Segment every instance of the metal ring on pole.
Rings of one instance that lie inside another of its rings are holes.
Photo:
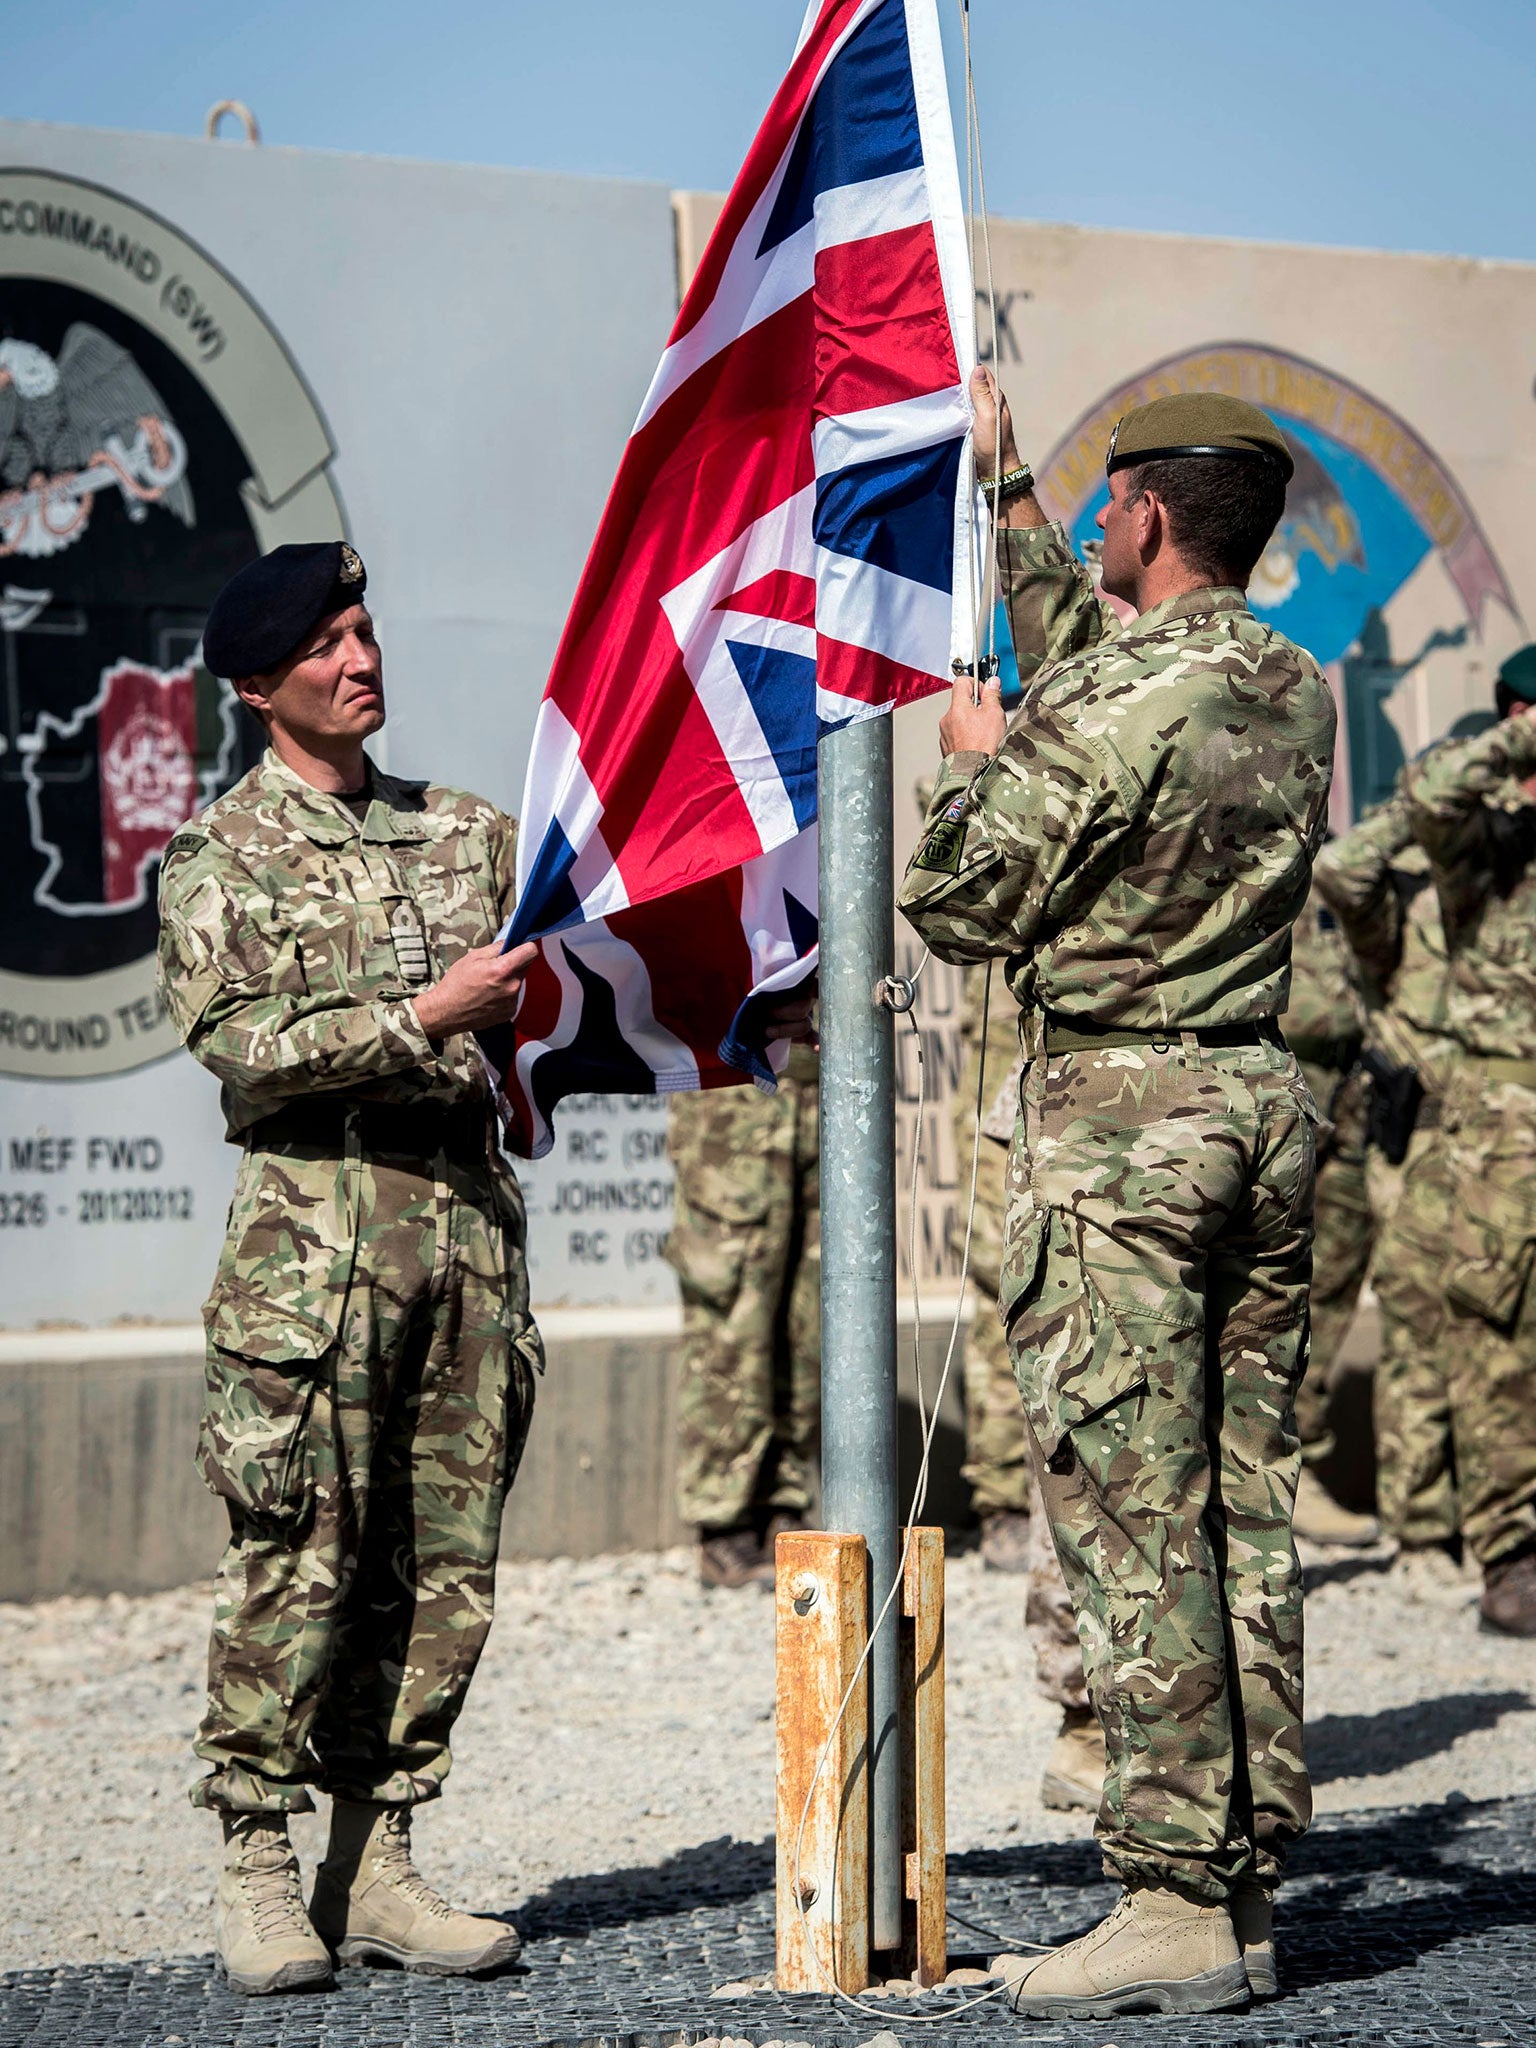
[[[247,145],[259,145],[261,139],[259,125],[253,111],[244,102],[234,99],[225,99],[218,102],[208,111],[205,127],[206,139],[219,140],[219,126],[225,115],[232,115],[243,124]]]
[[[910,1012],[915,1004],[917,989],[914,981],[905,977],[892,975],[883,979],[876,987],[875,998],[877,1005],[888,1007],[898,1016]]]

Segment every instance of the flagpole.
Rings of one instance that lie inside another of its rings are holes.
[[[864,1536],[868,1548],[871,1619],[881,1611],[900,1564],[897,1445],[896,1216],[893,1015],[876,993],[893,967],[892,725],[889,716],[865,717],[822,739],[817,753],[820,857],[820,1157],[822,1309],[823,1527]],[[871,1647],[870,1942],[874,1951],[898,1949],[902,1940],[901,1762],[899,1740],[900,1630],[893,1609]]]

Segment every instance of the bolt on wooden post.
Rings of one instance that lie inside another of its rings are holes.
[[[872,1718],[866,1669],[860,1669],[874,1605],[864,1538],[848,1534],[792,1531],[776,1539],[776,1610],[777,1787],[776,1980],[780,1991],[857,1993],[869,1987],[872,1972],[869,1766]],[[900,1645],[903,1917],[901,1948],[878,1955],[878,1969],[929,1986],[946,1975],[943,1534],[934,1528],[913,1531],[901,1595],[885,1619]]]

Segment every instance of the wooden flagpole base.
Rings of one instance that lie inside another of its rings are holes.
[[[854,1676],[867,1640],[868,1572],[866,1544],[861,1536],[812,1532],[781,1533],[776,1544],[776,1741],[777,1765],[776,1977],[778,1989],[793,1992],[862,1991],[869,1986],[869,1721],[867,1669]],[[838,1710],[851,1683],[853,1692],[834,1733]]]
[[[867,1640],[870,1612],[867,1552],[861,1536],[798,1531],[778,1536],[776,1558],[777,1831],[776,1907],[776,1982],[788,1992],[863,1991],[871,1981],[869,1878],[869,1715],[867,1671],[854,1678]],[[885,1622],[901,1635],[902,1844],[905,1872],[902,1951],[884,1964],[925,1986],[941,1982],[947,1971],[945,1870],[944,1541],[941,1529],[920,1527],[914,1533],[898,1609]],[[838,1708],[851,1684],[853,1689],[839,1725]]]

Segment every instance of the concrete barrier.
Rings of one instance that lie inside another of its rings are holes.
[[[35,1600],[64,1594],[143,1593],[209,1576],[224,1538],[225,1516],[194,1470],[192,1456],[201,1405],[203,1340],[200,1325],[0,1334],[0,1599]],[[506,1517],[505,1555],[532,1557],[659,1549],[688,1538],[674,1508],[676,1370],[681,1313],[665,1309],[551,1310],[540,1314],[550,1361],[538,1395],[531,1439]],[[957,1359],[936,1439],[928,1517],[958,1528],[969,1519],[966,1488],[959,1476],[964,1433]],[[919,1436],[909,1320],[903,1324],[903,1487],[915,1476]],[[929,1389],[937,1385],[953,1304],[925,1307],[924,1372]]]

